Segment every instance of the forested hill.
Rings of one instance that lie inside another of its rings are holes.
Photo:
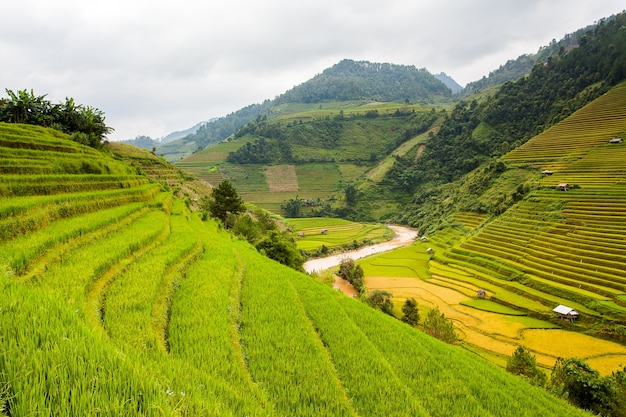
[[[342,101],[368,99],[386,102],[431,102],[437,97],[449,97],[451,93],[450,89],[425,69],[418,69],[413,66],[398,65],[387,63],[374,63],[366,61],[357,61],[346,59],[325,70],[308,81],[293,88],[277,98],[274,103],[317,103],[327,101]]]
[[[590,25],[572,33],[566,34],[558,43],[554,38],[548,45],[540,47],[536,54],[524,54],[515,59],[511,59],[497,69],[492,71],[481,79],[471,82],[466,85],[462,94],[467,96],[489,87],[497,86],[510,81],[515,81],[527,75],[538,62],[547,60],[550,56],[563,54],[574,48],[579,46],[579,38],[584,35],[589,31],[594,29],[595,25]],[[616,16],[612,16],[606,20],[611,20]]]
[[[551,57],[544,63],[537,64],[529,75],[515,82],[505,83],[496,94],[481,102],[461,102],[456,106],[437,134],[433,135],[417,163],[407,160],[398,160],[394,168],[389,172],[388,181],[397,189],[421,195],[425,192],[432,193],[433,186],[453,181],[494,157],[499,156],[522,144],[531,137],[564,119],[578,109],[598,97],[610,88],[626,78],[626,14],[622,13],[606,23],[602,23],[580,38],[580,46],[560,55]],[[404,220],[414,225],[419,225],[418,214],[422,209],[416,206],[414,211],[409,209],[404,214]]]
[[[272,100],[267,100],[260,104],[252,104],[226,116],[205,124],[196,132],[176,141],[157,147],[157,152],[162,155],[169,161],[174,162],[196,151],[221,141],[232,135],[235,131],[262,114],[276,115],[290,110],[285,110],[285,104],[310,104],[334,101],[365,100],[391,102],[431,103],[438,100],[450,98],[452,94],[450,89],[426,70],[409,66],[361,61],[343,60],[337,64]]]

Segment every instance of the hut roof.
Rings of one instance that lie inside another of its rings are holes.
[[[553,309],[553,311],[559,314],[577,316],[578,312],[572,308],[563,305],[559,305]]]

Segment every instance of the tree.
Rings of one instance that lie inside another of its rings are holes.
[[[383,312],[390,315],[393,315],[393,308],[394,306],[392,300],[393,294],[387,291],[381,290],[375,290],[367,297],[367,302],[370,306]]]
[[[426,333],[447,343],[455,343],[458,339],[453,325],[438,308],[430,310],[424,322],[423,326]]]
[[[281,204],[281,208],[285,213],[287,217],[300,217],[300,210],[303,204],[303,200],[296,196],[295,199],[290,199],[285,201]]]
[[[358,192],[357,187],[353,184],[351,184],[345,187],[345,194],[346,202],[349,207],[353,207],[356,205],[357,201]]]
[[[220,220],[221,220],[225,227],[228,227],[227,222],[229,213],[230,214],[236,215],[246,210],[243,200],[239,196],[229,180],[225,180],[212,190],[211,195],[212,199],[208,203],[208,210],[211,216]]]
[[[360,294],[364,294],[366,290],[364,282],[364,271],[360,265],[356,265],[353,259],[347,258],[341,261],[338,274],[339,276],[350,283]]]
[[[257,250],[266,256],[296,270],[303,271],[304,257],[299,250],[293,238],[276,230],[271,230],[256,246]]]
[[[571,358],[567,359],[559,358],[554,366],[550,383],[550,390],[567,399],[571,403],[579,407],[604,416],[624,416],[624,411],[621,406],[623,402],[622,396],[624,392],[624,386],[620,386],[620,376],[615,374],[608,377],[601,377],[598,371],[594,370],[585,362],[577,358]]]
[[[414,327],[418,327],[420,317],[417,302],[412,298],[408,298],[403,305],[402,309],[403,315],[400,320]]]
[[[528,349],[523,346],[519,346],[507,363],[506,369],[507,371],[516,375],[521,375],[527,377],[533,384],[537,385],[544,386],[546,382],[546,375],[537,367],[536,358],[532,355]]]

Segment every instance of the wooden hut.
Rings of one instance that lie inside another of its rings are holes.
[[[570,185],[567,183],[562,183],[557,185],[557,189],[561,191],[568,191],[570,189]]]
[[[542,175],[553,175],[553,172],[549,170],[545,169],[547,170],[543,170],[542,173]]]
[[[562,305],[558,305],[558,306],[553,309],[553,310],[558,316],[560,318],[565,321],[569,321],[572,322],[576,320],[578,318],[579,314],[577,311],[570,307]]]
[[[621,144],[623,142],[622,138],[618,137],[616,137],[609,140],[609,143],[614,144]]]
[[[486,297],[486,291],[484,289],[480,288],[477,292],[477,297],[483,299]]]

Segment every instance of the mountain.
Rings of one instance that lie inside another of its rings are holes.
[[[366,61],[356,61],[345,59],[325,70],[308,81],[293,88],[275,99],[275,104],[288,103],[319,103],[337,101],[364,100],[391,102],[412,102],[429,103],[434,101],[436,97],[450,97],[450,90],[434,76],[425,69],[418,69],[413,66],[409,66],[384,63],[374,63]]]
[[[408,66],[385,63],[373,63],[366,61],[355,61],[346,59],[325,70],[320,74],[271,100],[245,107],[224,117],[203,125],[197,132],[167,144],[157,147],[157,152],[163,155],[169,161],[174,162],[227,138],[244,125],[261,115],[274,117],[292,112],[289,105],[298,104],[310,105],[342,101],[375,101],[409,103],[429,103],[451,99],[451,90],[426,70]]]
[[[523,416],[551,415],[584,416],[588,414],[463,349],[445,344],[359,301],[344,296],[319,281],[266,258],[244,240],[234,238],[215,222],[191,211],[188,176],[147,151],[113,142],[102,152],[79,144],[60,132],[35,126],[0,123],[1,208],[0,241],[0,312],[0,414],[13,417],[37,415],[88,415],[161,416],[165,415],[348,416],[366,415],[459,416]]]
[[[509,60],[497,69],[492,71],[481,79],[467,84],[464,89],[463,94],[466,96],[476,93],[487,88],[497,86],[510,81],[515,81],[527,75],[538,62],[544,62],[551,56],[558,56],[570,51],[579,46],[579,39],[589,31],[593,31],[596,25],[590,25],[574,32],[566,35],[559,41],[553,40],[547,45],[542,47],[534,54],[524,54],[515,59]],[[600,22],[602,23],[613,20],[616,16],[612,16]]]
[[[443,83],[451,90],[453,94],[457,94],[463,91],[463,87],[456,82],[455,80],[445,73],[441,72],[442,73],[436,74],[434,76]]]
[[[160,146],[176,140],[195,133],[204,125],[212,122],[217,119],[211,119],[206,122],[201,122],[187,129],[173,132],[159,139],[154,139],[148,136],[140,135],[133,139],[119,141],[122,143],[149,150],[157,148]]]

